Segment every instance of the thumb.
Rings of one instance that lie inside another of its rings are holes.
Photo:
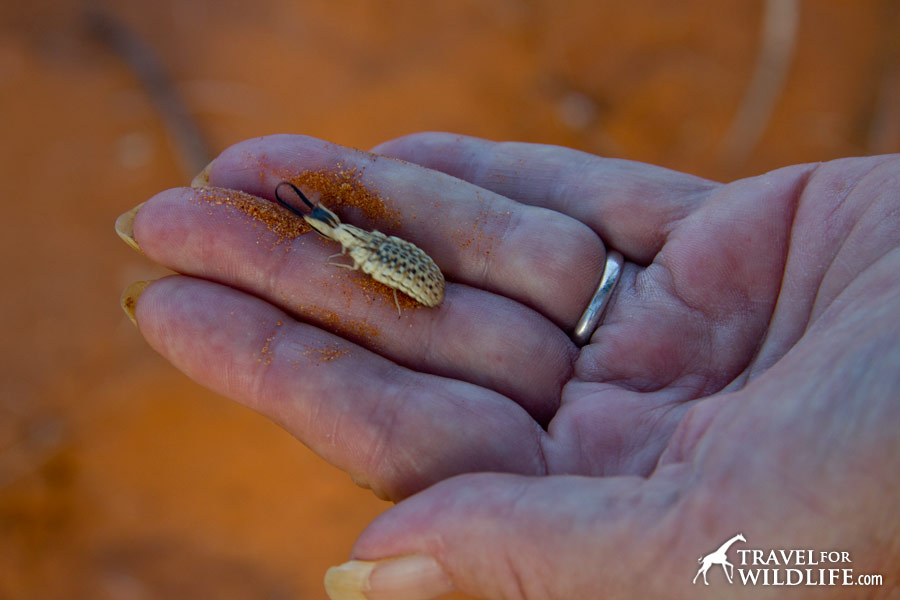
[[[602,591],[604,597],[665,597],[673,591],[665,583],[690,571],[679,567],[684,560],[672,560],[672,556],[686,556],[676,547],[682,494],[678,493],[682,469],[674,467],[670,473],[657,472],[651,480],[638,477],[591,478],[572,476],[529,477],[503,474],[468,474],[447,480],[403,501],[377,518],[362,534],[351,553],[354,559],[326,573],[326,588],[332,600],[426,600],[457,590],[484,599],[590,598]],[[654,572],[654,578],[645,577],[648,568]]]

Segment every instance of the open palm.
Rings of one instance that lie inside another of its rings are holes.
[[[369,597],[425,597],[454,587],[485,598],[693,597],[702,588],[691,583],[699,557],[740,531],[753,547],[851,548],[857,566],[870,572],[897,570],[900,487],[900,158],[882,157],[797,166],[725,185],[634,162],[605,159],[557,147],[493,142],[445,134],[420,134],[382,144],[371,154],[299,136],[276,136],[240,143],[217,158],[205,174],[211,187],[168,190],[142,205],[134,221],[133,236],[146,256],[183,274],[154,282],[140,297],[135,318],[150,345],[198,381],[271,417],[318,453],[381,496],[400,502],[374,522],[358,540],[353,557],[369,561],[408,555],[430,556],[432,577],[389,578],[374,571]],[[397,209],[391,220],[344,209],[345,220],[411,240],[433,257],[448,279],[445,302],[435,310],[404,304],[399,320],[392,296],[366,286],[361,274],[324,265],[337,246],[310,235],[285,234],[296,219],[277,207],[229,192],[236,189],[270,201],[280,180],[320,169],[345,171]],[[617,291],[591,343],[579,350],[567,336],[587,304],[604,267],[606,246],[622,251],[627,261]],[[761,598],[765,590],[720,586],[716,591]]]

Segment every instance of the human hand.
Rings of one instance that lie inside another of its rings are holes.
[[[161,279],[142,292],[134,313],[141,332],[155,349],[195,380],[267,415],[363,485],[399,503],[366,528],[352,552],[354,561],[331,573],[330,584],[369,587],[366,598],[427,598],[454,588],[486,598],[685,597],[705,589],[759,598],[765,589],[691,585],[698,558],[740,530],[753,547],[850,549],[857,567],[896,583],[900,449],[900,249],[900,161],[893,156],[796,166],[725,186],[652,166],[596,157],[557,147],[492,142],[443,134],[422,134],[388,142],[375,149],[402,162],[298,136],[277,136],[244,142],[224,152],[205,172],[210,188],[169,190],[141,205],[130,234],[148,257],[185,275]],[[309,190],[363,195],[367,203],[384,197],[391,211],[344,211],[347,220],[409,239],[431,254],[448,279],[445,302],[435,310],[405,304],[399,320],[390,295],[365,286],[363,276],[323,265],[336,245],[299,233],[298,220],[274,205],[218,188],[231,188],[270,200],[279,181],[322,169],[344,170],[343,187]],[[605,243],[626,255],[625,270],[606,314],[590,344],[578,350],[567,336],[591,297],[605,262]]]

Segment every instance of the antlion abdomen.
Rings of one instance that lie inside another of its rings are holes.
[[[430,257],[422,250],[410,242],[394,236],[389,236],[377,231],[366,231],[350,225],[342,224],[353,240],[340,240],[356,266],[377,281],[404,293],[427,307],[438,306],[443,301],[445,281],[441,271]]]

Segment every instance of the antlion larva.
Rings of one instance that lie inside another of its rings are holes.
[[[410,242],[394,236],[389,236],[377,231],[368,231],[352,225],[342,223],[337,215],[319,203],[313,204],[294,184],[284,181],[275,188],[275,196],[278,203],[305,220],[318,233],[329,240],[341,243],[342,251],[332,257],[348,254],[353,261],[352,265],[330,262],[326,264],[344,268],[360,269],[375,280],[394,289],[395,304],[401,312],[395,291],[399,290],[427,307],[436,307],[443,301],[445,282],[443,274],[431,258],[422,250]],[[289,186],[312,211],[306,214],[283,200],[278,190],[285,185]]]

